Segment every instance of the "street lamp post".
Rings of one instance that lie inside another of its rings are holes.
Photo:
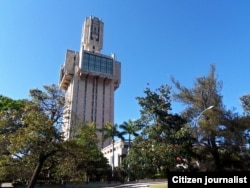
[[[212,106],[210,106],[202,111],[199,115],[200,116],[197,116],[196,120],[195,118],[195,123],[196,135],[198,141],[198,128],[197,124],[198,126],[198,121],[205,111],[209,110],[213,108],[214,108],[213,104]]]
[[[215,107],[213,106],[209,106],[209,107],[202,111],[198,117],[197,116],[197,120],[202,116],[204,112],[213,108]]]

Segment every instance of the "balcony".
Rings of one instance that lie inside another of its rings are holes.
[[[62,89],[67,90],[68,87],[70,83],[72,78],[72,74],[65,73],[62,78],[59,86],[61,90]]]

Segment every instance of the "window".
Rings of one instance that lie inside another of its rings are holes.
[[[83,64],[83,70],[96,72],[103,73],[111,75],[113,75],[113,59],[96,55],[85,52],[84,52],[82,64]]]

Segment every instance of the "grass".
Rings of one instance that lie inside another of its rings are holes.
[[[153,184],[148,187],[150,188],[167,188],[168,187],[166,183],[162,183],[164,184]]]

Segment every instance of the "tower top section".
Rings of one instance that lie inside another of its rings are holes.
[[[100,53],[103,47],[103,32],[104,24],[101,20],[96,17],[89,16],[91,17],[86,17],[83,26],[82,31],[81,46],[84,50],[93,52],[98,53]]]

